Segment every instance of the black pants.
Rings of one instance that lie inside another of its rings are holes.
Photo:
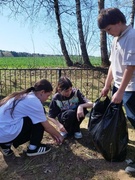
[[[38,146],[42,140],[44,132],[44,129],[41,123],[33,124],[30,118],[28,117],[24,117],[23,120],[24,121],[22,129],[19,135],[13,140],[9,142],[1,143],[0,145],[8,143],[13,143],[13,146],[16,148],[20,145],[25,143],[29,141],[30,141],[30,144]]]
[[[77,116],[76,110],[69,110],[65,111],[62,113],[61,114],[58,118],[59,122],[64,125],[65,128],[69,135],[73,135],[75,132],[79,132],[80,130],[80,125],[84,118],[81,118],[80,121],[78,121]]]

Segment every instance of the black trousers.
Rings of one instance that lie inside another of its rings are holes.
[[[62,112],[60,116],[58,118],[59,122],[64,125],[65,128],[69,135],[73,135],[75,132],[79,132],[80,130],[80,125],[84,118],[81,118],[80,121],[78,121],[77,116],[76,110],[67,110],[63,112]],[[86,111],[85,114],[87,113]]]
[[[38,146],[42,140],[43,139],[44,129],[44,128],[41,123],[33,124],[30,118],[28,117],[24,117],[23,120],[24,121],[22,129],[19,135],[13,140],[9,142],[1,143],[0,145],[8,143],[12,143],[15,148],[19,147],[18,146],[27,142],[30,141],[30,144]]]

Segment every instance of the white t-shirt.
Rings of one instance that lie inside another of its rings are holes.
[[[41,102],[35,95],[33,92],[30,92],[23,100],[19,101],[13,112],[12,118],[10,112],[10,108],[12,107],[12,103],[14,98],[11,99],[5,104],[0,107],[0,143],[8,142],[16,138],[21,131],[23,124],[23,117],[29,117],[32,121],[33,124],[40,123],[38,122],[43,122],[47,120],[46,115],[45,115],[43,106]]]
[[[135,65],[135,29],[132,29],[132,26],[128,26],[126,30],[120,35],[122,36],[116,37],[114,39],[112,45],[111,54],[110,59],[112,67],[112,71],[114,80],[114,84],[118,89],[121,83],[126,66],[128,65],[130,66]],[[130,81],[125,90],[126,91],[135,91],[135,70],[133,74],[133,75]]]

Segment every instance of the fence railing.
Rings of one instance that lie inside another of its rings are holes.
[[[60,76],[65,76],[69,77],[72,82],[74,87],[76,87],[88,98],[93,101],[98,97],[100,93],[102,88],[103,88],[107,72],[107,69],[98,68],[94,69],[90,69],[72,68],[45,68],[43,69],[0,69],[0,99],[13,92],[22,90],[32,86],[40,79],[44,78],[50,81],[52,84],[55,92],[56,85],[58,80]]]

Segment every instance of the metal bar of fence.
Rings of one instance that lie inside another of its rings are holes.
[[[93,69],[70,68],[47,68],[43,69],[0,69],[0,99],[1,99],[9,94],[13,92],[22,90],[34,85],[36,81],[43,78],[48,79],[52,84],[55,90],[58,79],[62,76],[66,76],[70,78],[72,82],[74,87],[76,87],[88,98],[93,101],[100,96],[99,95],[99,94],[104,85],[105,80],[107,71],[107,69],[103,70]]]

